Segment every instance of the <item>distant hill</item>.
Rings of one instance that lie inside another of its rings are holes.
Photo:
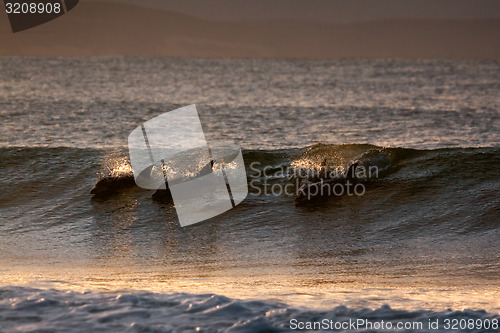
[[[361,22],[395,18],[407,19],[483,19],[500,18],[500,1],[496,0],[96,0],[100,1],[109,1],[133,4],[153,8],[168,10],[206,19],[222,21],[256,20],[295,19],[313,21],[333,24]]]
[[[330,24],[305,21],[287,21],[283,20],[224,22],[205,20],[177,13],[129,5],[104,2],[81,1],[77,7],[62,17],[41,26],[14,34],[11,31],[5,13],[0,13],[0,55],[68,55],[75,56],[120,54],[213,57],[269,57],[324,58],[356,57],[361,58],[480,58],[500,59],[500,19],[474,20],[384,20],[361,23],[339,24]]]

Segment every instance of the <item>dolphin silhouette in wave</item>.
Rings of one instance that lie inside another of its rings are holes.
[[[350,165],[346,172],[342,174],[335,173],[335,176],[329,177],[314,176],[305,178],[299,185],[295,199],[296,206],[297,205],[303,204],[319,198],[333,195],[337,195],[339,187],[342,193],[341,195],[348,192],[348,187],[356,184],[359,180],[356,175],[356,169],[359,165],[359,161],[357,161]]]

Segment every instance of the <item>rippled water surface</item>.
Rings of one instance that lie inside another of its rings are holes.
[[[500,64],[495,61],[464,61],[340,60],[336,61],[224,60],[104,57],[98,58],[0,58],[0,113],[3,133],[0,144],[4,146],[33,146],[113,147],[126,145],[126,137],[138,123],[180,106],[196,103],[208,137],[234,140],[246,148],[272,148],[301,147],[318,142],[335,143],[357,143],[424,148],[491,146],[499,144]]]

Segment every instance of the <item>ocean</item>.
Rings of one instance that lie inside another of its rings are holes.
[[[0,57],[0,332],[92,332],[109,331],[152,332],[279,332],[299,329],[314,330],[385,332],[498,332],[500,302],[500,62],[473,60],[364,60],[200,59],[109,56],[105,57]],[[229,141],[242,148],[250,190],[244,202],[219,216],[181,229],[173,203],[152,200],[153,192],[120,181],[131,175],[126,138],[135,127],[156,116],[189,104],[196,104],[207,142]],[[279,171],[314,168],[320,165],[347,166],[355,160],[381,171],[365,180],[363,195],[329,196],[297,206],[293,194],[274,190],[296,184],[297,177]],[[100,179],[117,180],[104,197],[95,198],[89,193]],[[364,326],[342,326],[343,322],[364,320]],[[306,326],[318,321],[326,326]]]

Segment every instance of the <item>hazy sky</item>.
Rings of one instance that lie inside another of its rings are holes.
[[[453,19],[500,18],[500,0],[98,0],[120,2],[171,10],[204,18],[219,20],[290,19],[302,19],[334,23],[357,22],[388,18],[431,18],[440,19],[444,18]]]
[[[0,55],[69,55],[73,56],[118,54],[133,55],[218,57],[282,57],[305,58],[477,58],[500,59],[500,45],[497,40],[500,29],[500,0],[93,0],[82,0],[79,6],[63,17],[21,33],[12,34],[6,15],[0,15]],[[148,4],[149,8],[125,5],[125,3],[140,5]],[[333,24],[317,24],[318,20]]]

